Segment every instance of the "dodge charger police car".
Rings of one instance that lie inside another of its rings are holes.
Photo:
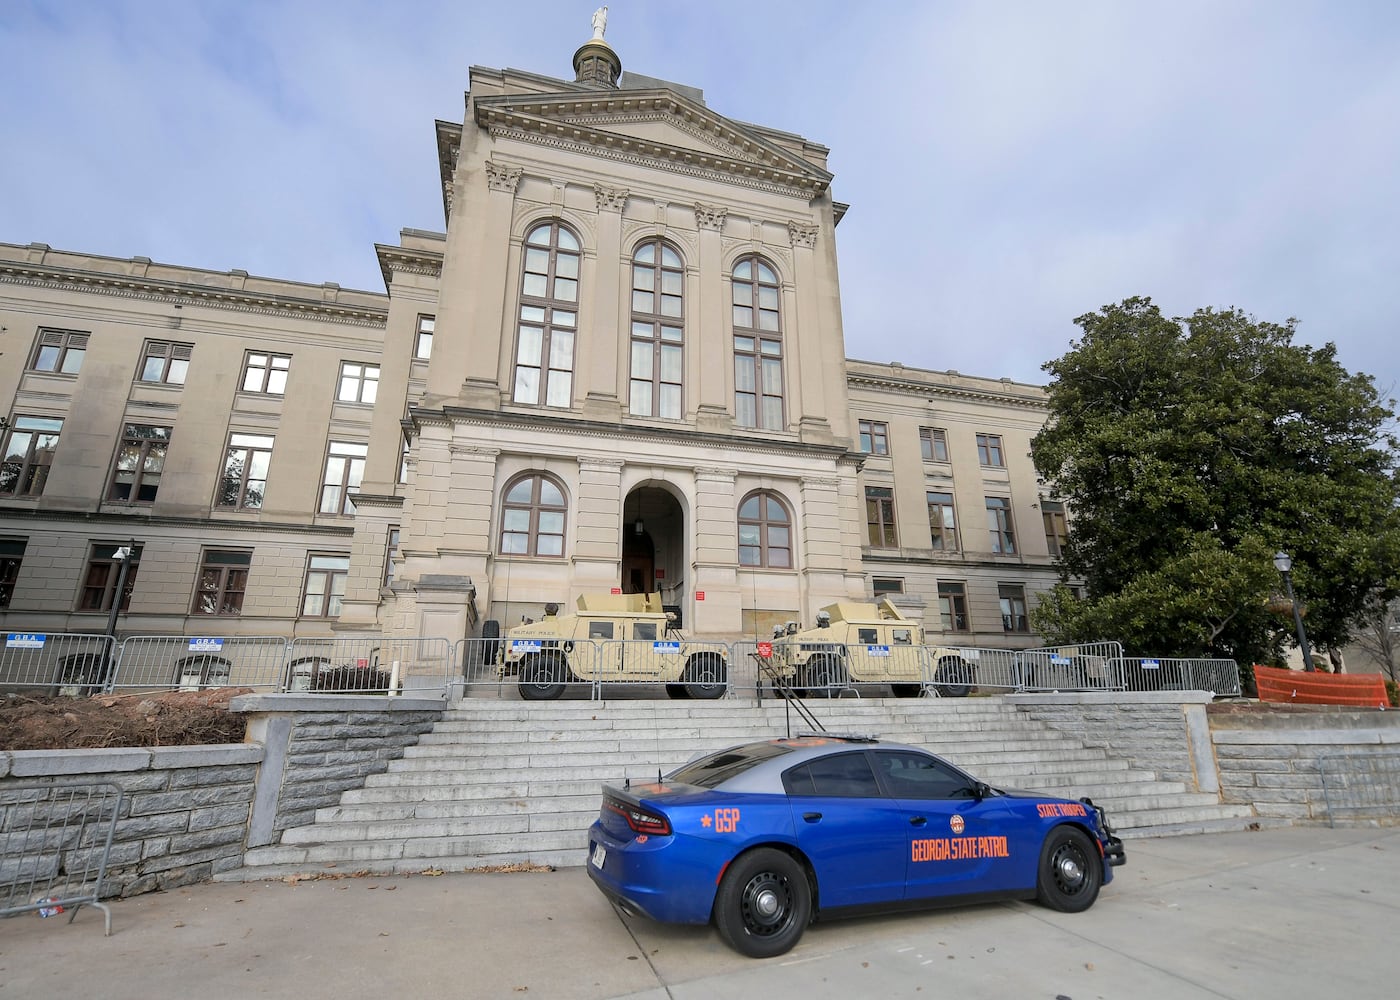
[[[926,906],[953,900],[1034,899],[1057,910],[1076,912],[1089,908],[1125,857],[1122,841],[1113,835],[1104,811],[1087,799],[1073,800],[1029,792],[995,789],[923,749],[861,737],[822,734],[749,743],[702,756],[654,782],[605,786],[599,819],[590,827],[587,869],[595,884],[625,912],[671,923],[715,924],[722,938],[736,950],[751,957],[771,957],[790,950],[815,918]]]

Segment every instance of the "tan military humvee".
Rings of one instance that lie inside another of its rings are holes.
[[[538,621],[510,628],[501,642],[499,669],[500,676],[517,675],[520,697],[530,700],[557,699],[569,684],[635,682],[664,683],[670,698],[720,698],[727,691],[729,667],[725,645],[688,641],[673,626],[673,619],[662,608],[659,594],[585,594],[578,597],[576,614],[549,615]]]
[[[855,683],[889,684],[897,697],[915,697],[927,690],[946,697],[964,697],[973,690],[974,666],[959,649],[927,644],[921,624],[905,618],[887,597],[877,604],[842,602],[830,605],[817,615],[817,627],[801,631],[792,630],[774,640],[774,654],[794,670],[797,691],[828,698]]]

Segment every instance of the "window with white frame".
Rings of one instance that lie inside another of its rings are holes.
[[[285,395],[287,380],[292,356],[288,355],[254,352],[248,352],[245,356],[242,390],[246,392],[270,395]]]
[[[415,336],[413,357],[418,360],[429,360],[431,356],[435,327],[435,316],[420,315],[417,320]]]
[[[575,234],[555,220],[533,227],[525,239],[519,307],[513,400],[518,403],[554,407],[569,407],[572,402],[575,333],[577,328],[581,247]]]
[[[684,335],[684,269],[678,251],[658,238],[642,242],[633,255],[632,265],[629,412],[634,415],[679,419],[682,415],[682,398]]]
[[[380,376],[380,366],[351,362],[342,362],[337,397],[341,402],[375,403]]]
[[[329,445],[320,501],[319,512],[324,514],[353,515],[356,509],[349,494],[359,488],[363,479],[368,446],[360,443],[331,441]]]

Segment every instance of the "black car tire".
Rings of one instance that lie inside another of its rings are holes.
[[[755,958],[772,957],[786,953],[798,942],[811,918],[812,891],[803,866],[788,854],[772,848],[759,848],[742,855],[729,865],[715,898],[714,921],[723,940],[741,954]]]
[[[938,661],[936,676],[941,680],[934,685],[940,696],[954,698],[966,697],[971,693],[973,672],[972,666],[960,657],[949,657]]]
[[[481,637],[482,662],[486,664],[492,664],[496,662],[501,646],[500,638],[501,634],[501,626],[499,620],[489,619],[482,622]]]
[[[668,697],[677,700],[682,700],[690,698],[689,690],[685,684],[677,683],[667,683],[665,687]]]
[[[727,688],[727,673],[724,659],[715,653],[702,653],[692,658],[684,671],[685,688],[688,696],[697,699],[711,700],[723,697]]]
[[[1050,832],[1043,844],[1038,871],[1037,898],[1042,905],[1064,912],[1080,912],[1089,908],[1095,901],[1102,883],[1102,871],[1099,854],[1087,834],[1074,826],[1058,826]]]
[[[565,681],[568,673],[567,665],[560,659],[555,657],[530,656],[521,664],[518,691],[523,700],[556,700],[563,694]]]

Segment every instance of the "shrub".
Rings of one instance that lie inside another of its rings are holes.
[[[311,690],[316,691],[376,694],[388,694],[390,675],[387,671],[343,665],[318,671],[312,679]]]
[[[1400,707],[1400,684],[1392,680],[1386,679],[1384,682],[1390,705],[1394,707]]]

